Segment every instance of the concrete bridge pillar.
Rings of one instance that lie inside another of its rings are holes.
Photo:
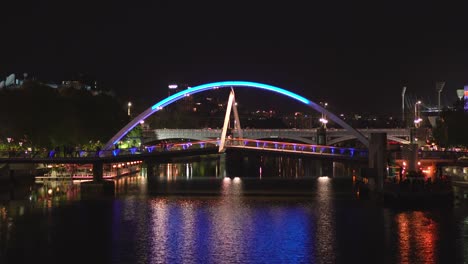
[[[321,145],[327,145],[327,139],[326,141],[327,135],[326,128],[322,127],[320,127],[319,129],[318,127],[316,134],[317,132],[316,139],[316,144]]]
[[[94,162],[93,165],[93,181],[97,181],[98,182],[103,180],[103,163],[101,162]]]
[[[408,149],[407,155],[408,161],[408,171],[417,171],[418,169],[418,164],[417,166],[418,158],[418,144],[411,143],[413,144],[409,144]]]
[[[146,174],[147,177],[149,178],[154,176],[154,168],[155,164],[152,162],[145,162]]]
[[[383,192],[383,184],[386,176],[387,158],[387,137],[386,133],[371,133],[369,137],[369,155],[368,162],[369,168],[372,172],[369,179],[370,188],[377,192]]]
[[[453,196],[455,203],[458,204],[466,203],[468,200],[468,188],[465,186],[452,186]]]
[[[114,181],[107,181],[103,180],[103,161],[94,161],[93,164],[93,181],[85,182],[81,183],[80,187],[81,193],[82,198],[91,198],[100,197],[104,195],[114,195],[115,191],[115,186]]]

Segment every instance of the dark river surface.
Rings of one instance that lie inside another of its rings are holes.
[[[465,202],[418,206],[386,206],[358,195],[353,185],[352,176],[359,169],[358,165],[286,157],[244,157],[228,160],[223,156],[211,156],[194,160],[155,165],[151,176],[145,167],[139,173],[115,179],[115,195],[92,198],[83,197],[80,192],[80,183],[68,181],[39,184],[34,183],[17,185],[1,196],[0,205],[0,263],[468,263],[468,207]]]

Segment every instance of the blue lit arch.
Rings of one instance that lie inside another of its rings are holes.
[[[290,97],[310,107],[319,112],[324,114],[336,123],[348,131],[367,147],[370,145],[366,137],[346,123],[337,116],[327,110],[318,104],[290,91],[281,88],[266,84],[246,81],[223,81],[221,82],[215,82],[192,87],[179,92],[164,99],[147,109],[131,121],[109,140],[104,147],[105,150],[110,149],[130,131],[143,120],[154,113],[162,109],[166,106],[187,96],[201,92],[213,89],[233,87],[248,87],[271,91],[277,93]]]

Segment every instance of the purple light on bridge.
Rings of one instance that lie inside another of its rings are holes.
[[[149,146],[148,148],[147,146],[147,151],[150,153],[152,153],[155,147],[156,146]]]
[[[120,151],[120,149],[115,149],[112,151],[113,155],[114,156],[118,156],[118,155]]]
[[[134,148],[130,148],[130,152],[131,154],[135,154],[135,153],[137,149],[136,147],[132,147]]]

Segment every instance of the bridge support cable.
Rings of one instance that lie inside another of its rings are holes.
[[[242,132],[241,125],[239,117],[237,108],[237,104],[235,100],[235,96],[234,94],[233,110],[235,121],[235,129],[236,129],[238,134],[238,138],[243,138],[243,134]],[[231,87],[231,92],[234,93],[233,87],[232,89]]]
[[[227,131],[229,123],[230,117],[231,112],[233,104],[234,104],[235,98],[234,90],[231,87],[231,93],[230,91],[227,107],[224,122],[219,145],[219,152],[224,152],[225,148],[225,144]]]

